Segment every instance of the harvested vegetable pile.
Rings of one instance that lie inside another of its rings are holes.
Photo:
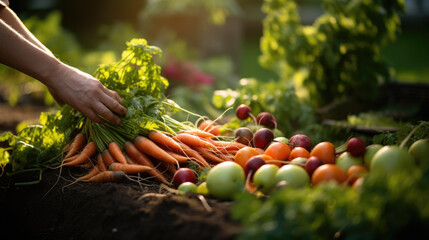
[[[161,74],[161,69],[154,61],[154,57],[161,55],[161,49],[148,45],[145,39],[133,39],[127,43],[128,48],[122,53],[122,59],[114,64],[100,67],[94,74],[105,86],[119,93],[128,112],[126,116],[121,118],[121,125],[116,125],[107,121],[101,124],[91,121],[75,110],[67,106],[54,113],[41,113],[40,124],[26,127],[15,136],[10,132],[2,133],[0,141],[8,140],[10,147],[1,149],[1,166],[11,165],[11,170],[6,172],[13,175],[31,171],[43,172],[47,168],[77,167],[83,169],[85,175],[77,177],[76,181],[100,182],[115,181],[127,178],[141,183],[153,177],[162,184],[170,185],[172,177],[177,169],[184,166],[190,166],[198,173],[220,162],[233,159],[234,153],[245,145],[222,138],[209,132],[214,123],[201,129],[191,122],[181,122],[172,118],[170,114],[181,110],[198,120],[206,120],[197,114],[187,111],[165,97],[164,93],[169,83]],[[22,182],[16,184],[27,184],[38,183],[40,179],[28,182]]]

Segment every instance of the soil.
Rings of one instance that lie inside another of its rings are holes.
[[[32,185],[17,186],[13,183],[27,180],[0,173],[0,202],[2,209],[0,213],[0,229],[2,236],[10,236],[14,238],[29,237],[33,239],[167,239],[212,239],[221,240],[234,239],[242,231],[239,223],[231,219],[230,215],[232,202],[226,201],[221,201],[208,197],[201,197],[197,195],[180,196],[162,186],[157,182],[147,182],[143,185],[129,180],[113,183],[93,183],[79,182],[69,185],[82,171],[78,169],[72,171],[64,169],[60,174],[59,169],[44,170],[40,183]],[[32,106],[8,108],[2,104],[0,131],[13,130],[16,124],[21,121],[36,119],[44,109]]]

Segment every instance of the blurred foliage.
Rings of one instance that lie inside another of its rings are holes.
[[[380,50],[387,42],[394,40],[400,26],[400,20],[397,14],[404,11],[404,4],[402,0],[380,1],[350,1],[326,0],[321,3],[326,12],[314,21],[313,25],[305,26],[301,24],[296,3],[292,0],[265,0],[262,8],[266,16],[263,23],[263,36],[261,40],[261,49],[260,64],[277,72],[281,79],[294,82],[300,96],[304,96],[311,100],[313,106],[322,106],[333,101],[349,96],[355,96],[364,99],[370,99],[375,97],[380,82],[389,81],[390,76],[388,67],[380,56]]]
[[[178,1],[162,0],[148,0],[145,8],[142,13],[142,16],[146,18],[146,17],[163,15],[184,14],[182,15],[191,14],[201,14],[202,12],[206,12],[210,22],[215,25],[222,25],[226,22],[226,18],[229,16],[239,15],[241,11],[238,3],[234,0],[182,0]]]
[[[256,116],[261,112],[271,112],[276,118],[278,123],[277,127],[287,136],[297,129],[315,122],[314,110],[308,102],[298,97],[293,86],[289,84],[280,84],[276,81],[261,82],[256,79],[241,79],[239,85],[236,90],[228,89],[215,91],[213,98],[214,106],[221,109],[226,109],[230,107],[234,109],[241,104],[247,104],[252,110],[253,115]]]
[[[415,130],[411,136],[408,140],[404,145],[408,148],[410,147],[412,143],[420,139],[429,138],[429,122],[424,121],[417,125],[409,124],[405,125],[395,132],[394,133],[390,132],[384,132],[377,135],[373,137],[373,143],[384,145],[400,145],[407,137],[411,132],[414,128]]]

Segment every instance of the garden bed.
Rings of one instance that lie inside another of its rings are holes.
[[[240,231],[240,225],[229,218],[231,202],[224,202],[208,198],[202,200],[195,196],[183,197],[167,191],[158,184],[143,186],[133,182],[107,183],[78,183],[64,187],[73,180],[71,172],[63,171],[60,178],[58,178],[59,170],[49,170],[44,173],[41,183],[28,186],[16,186],[12,185],[14,179],[5,176],[1,176],[0,203],[3,207],[1,229],[4,236],[25,237],[29,237],[33,239],[193,239],[233,239]]]

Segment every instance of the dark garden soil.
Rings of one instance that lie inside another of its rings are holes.
[[[12,239],[28,237],[32,239],[167,239],[216,239],[220,240],[233,239],[241,232],[240,224],[230,218],[231,202],[221,201],[207,197],[201,199],[195,195],[185,197],[176,195],[154,181],[142,185],[129,180],[115,183],[90,183],[80,182],[69,185],[78,175],[84,173],[77,169],[71,171],[67,169],[60,170],[56,169],[44,171],[41,182],[35,185],[17,186],[13,183],[30,179],[18,179],[3,174],[0,178],[0,203],[1,207],[0,222],[1,239]],[[7,123],[5,115],[17,114],[15,118],[9,117],[13,121],[38,118],[41,109],[34,109],[26,112],[18,108],[9,109],[5,112],[4,107],[1,111],[2,125],[0,131],[13,129],[14,123]]]

